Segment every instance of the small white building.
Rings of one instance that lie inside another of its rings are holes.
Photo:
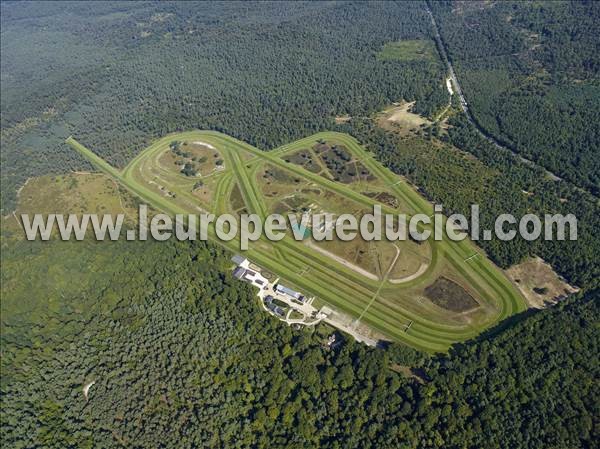
[[[298,301],[303,302],[305,298],[304,297],[301,293],[295,291],[290,288],[280,284],[278,284],[274,287],[276,292],[287,296]]]
[[[250,268],[250,261],[242,256],[237,255],[232,258],[232,260],[237,266],[233,272],[233,276],[238,279],[243,280],[252,284],[260,289],[265,289],[268,285],[268,280],[260,273]]]
[[[246,269],[242,279],[249,282],[260,289],[267,287],[268,283],[267,279],[259,273],[249,269]]]

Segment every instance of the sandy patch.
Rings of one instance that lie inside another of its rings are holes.
[[[578,288],[570,285],[553,270],[551,266],[538,257],[531,258],[520,264],[515,265],[506,270],[506,274],[518,287],[521,292],[525,297],[530,307],[540,309],[554,304],[579,290]]]
[[[335,119],[334,118],[336,124],[341,124],[349,122],[352,118],[352,117],[348,115],[343,115],[345,116],[336,116]]]
[[[216,148],[210,144],[207,143],[202,141],[194,141],[193,144],[201,145],[209,148],[213,150],[216,150]]]
[[[85,384],[82,389],[84,397],[85,397],[86,401],[90,400],[89,399],[89,395],[88,397],[90,387],[94,385],[97,382],[93,381],[92,381]]]
[[[378,121],[378,125],[383,128],[392,131],[394,131],[402,135],[406,135],[417,130],[423,125],[429,125],[432,123],[424,117],[412,112],[411,112],[415,104],[414,101],[409,103],[405,102],[391,108],[384,110],[380,115]]]
[[[369,346],[376,346],[379,340],[385,340],[388,338],[383,334],[375,331],[366,325],[357,321],[355,318],[349,315],[330,308],[325,306],[319,311],[327,317],[323,318],[325,322],[342,331],[350,335],[359,342],[365,343]]]
[[[451,96],[454,94],[452,83],[452,80],[449,76],[446,80],[446,86],[448,91]]]

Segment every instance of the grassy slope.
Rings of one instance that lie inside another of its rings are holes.
[[[276,253],[262,245],[252,245],[247,254],[249,258],[337,308],[354,316],[360,315],[378,290],[399,290],[432,280],[428,275],[443,258],[470,283],[487,303],[495,305],[499,312],[491,320],[467,326],[450,325],[420,314],[408,307],[389,307],[375,302],[364,315],[362,320],[392,338],[427,351],[445,351],[450,344],[472,337],[496,322],[524,309],[524,302],[514,287],[494,265],[484,257],[478,257],[465,264],[464,260],[478,250],[470,241],[452,242],[445,240],[438,242],[431,241],[433,255],[430,269],[418,278],[400,286],[369,280],[290,238],[286,238],[276,245]],[[216,146],[221,150],[232,172],[222,175],[218,184],[214,212],[225,212],[228,193],[237,179],[249,209],[263,215],[267,212],[251,174],[253,165],[265,161],[303,177],[321,186],[369,207],[379,203],[341,184],[329,180],[282,160],[280,155],[303,148],[318,139],[332,140],[344,144],[373,173],[388,184],[393,192],[417,210],[430,215],[433,207],[404,182],[398,183],[398,177],[375,161],[352,137],[341,133],[325,132],[286,145],[271,152],[263,152],[243,142],[217,132],[193,131],[170,135],[158,140],[137,156],[121,173],[71,137],[66,141],[99,168],[119,180],[125,187],[157,208],[171,214],[194,212],[147,188],[135,176],[140,176],[144,161],[164,150],[173,139],[183,140],[200,139]],[[211,226],[208,237],[234,251],[239,250],[239,241],[223,242],[217,239]],[[242,150],[253,154],[254,158],[244,163],[239,155]],[[310,268],[310,278],[297,275],[306,268]],[[404,332],[404,324],[413,321],[409,332]],[[383,207],[384,212],[399,213],[387,207]]]

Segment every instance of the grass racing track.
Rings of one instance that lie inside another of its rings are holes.
[[[447,238],[441,241],[428,240],[432,251],[431,263],[425,272],[406,283],[393,284],[385,280],[371,280],[288,236],[275,244],[263,238],[252,244],[245,254],[252,261],[293,284],[307,294],[316,296],[318,300],[352,316],[392,339],[429,352],[444,352],[453,343],[472,338],[485,329],[512,315],[525,309],[524,301],[516,289],[498,268],[493,265],[471,241],[452,242]],[[433,207],[407,184],[377,161],[352,136],[331,132],[323,132],[283,146],[270,152],[265,152],[229,136],[214,131],[192,131],[168,135],[158,140],[137,156],[122,170],[118,170],[71,137],[66,142],[102,171],[112,176],[130,191],[157,209],[173,215],[200,212],[196,198],[188,191],[174,183],[169,186],[177,195],[176,200],[157,193],[148,185],[149,167],[173,140],[187,141],[198,140],[214,146],[223,155],[227,169],[218,175],[212,208],[205,212],[222,213],[228,211],[228,194],[237,182],[248,211],[264,217],[267,211],[260,189],[255,181],[258,167],[265,162],[308,180],[322,188],[343,196],[365,207],[380,203],[338,182],[332,181],[281,159],[283,155],[306,148],[319,139],[343,144],[368,170],[385,183],[393,193],[416,211],[429,215],[433,214]],[[436,271],[441,265],[450,267],[464,279],[493,312],[480,321],[465,323],[457,323],[422,305],[412,297],[414,289],[433,283]],[[208,230],[208,238],[234,252],[240,252],[238,239],[227,242],[217,239],[213,225]],[[382,204],[384,213],[402,213]],[[252,157],[244,162],[241,152],[249,153]],[[478,251],[481,255],[464,262]],[[421,227],[431,229],[428,224]]]

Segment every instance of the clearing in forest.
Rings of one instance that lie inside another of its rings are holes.
[[[384,213],[433,214],[432,206],[401,178],[384,167],[352,137],[341,133],[323,132],[266,152],[224,134],[208,131],[191,131],[170,135],[156,141],[120,171],[110,165],[72,138],[66,141],[94,164],[155,209],[171,214],[207,211],[217,214],[256,213],[262,217],[275,212],[285,214],[352,213],[359,216],[380,204]],[[319,242],[312,238],[315,229],[303,228],[304,238],[296,241],[290,233],[276,243],[263,238],[251,243],[244,256],[276,277],[283,279],[319,304],[354,318],[356,328],[368,326],[380,335],[430,352],[445,351],[453,343],[471,338],[503,319],[524,309],[525,304],[519,292],[500,270],[483,257],[464,263],[476,249],[470,241],[455,242],[448,240],[377,242],[363,240]],[[235,252],[239,251],[239,240],[224,242],[217,239],[213,228],[209,228],[209,238]],[[173,151],[173,141],[178,143],[179,155]],[[450,279],[458,288],[445,284]]]
[[[376,119],[378,126],[384,129],[395,132],[403,136],[413,132],[413,133],[424,127],[430,126],[433,123],[421,115],[411,112],[416,102],[404,102],[386,109],[377,115]]]
[[[541,309],[554,304],[579,290],[578,288],[570,285],[555,272],[551,266],[538,257],[534,257],[528,259],[521,263],[513,266],[506,270],[508,276],[518,287],[526,299],[529,307]]]
[[[378,60],[387,61],[418,61],[427,60],[433,62],[437,62],[438,60],[434,42],[430,40],[403,40],[405,41],[391,42],[386,43],[380,51],[376,55]]]

